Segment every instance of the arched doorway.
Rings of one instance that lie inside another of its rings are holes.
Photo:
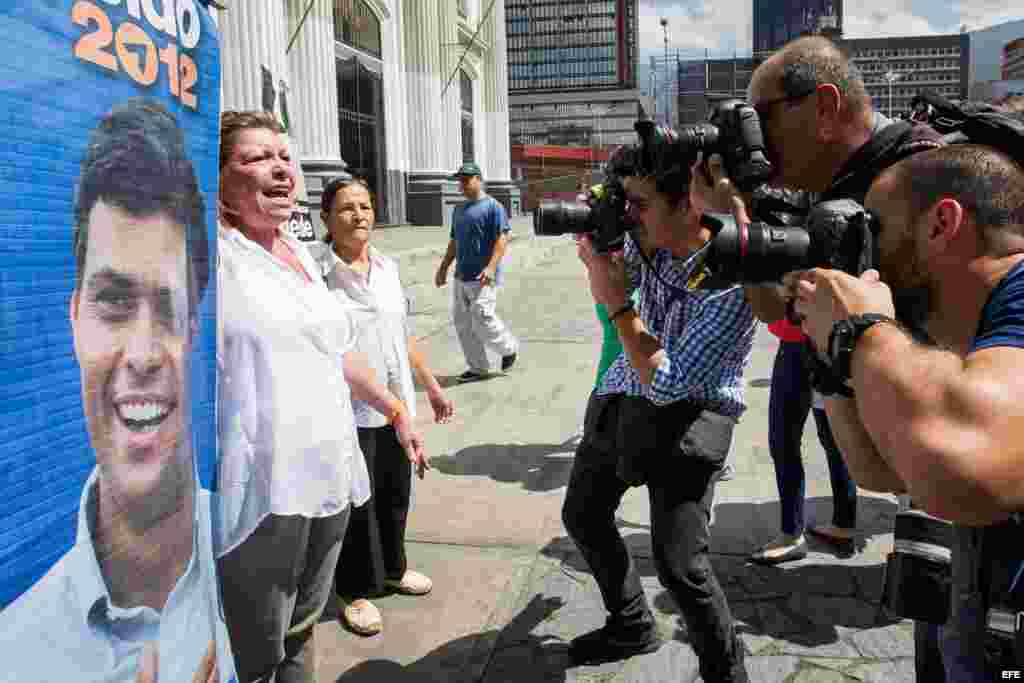
[[[335,29],[339,127],[341,156],[349,166],[349,172],[365,178],[376,196],[378,222],[389,222],[385,164],[385,144],[386,140],[382,77],[383,65],[382,38],[380,20],[364,0],[334,0],[334,19]]]

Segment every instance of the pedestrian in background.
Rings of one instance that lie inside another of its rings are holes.
[[[458,377],[459,382],[471,382],[485,379],[492,374],[492,366],[488,352],[494,350],[501,356],[500,366],[502,371],[508,371],[517,360],[518,341],[496,313],[497,293],[502,280],[501,260],[506,250],[510,228],[505,210],[499,202],[484,192],[479,166],[473,162],[465,162],[454,175],[467,201],[459,205],[453,213],[449,245],[435,276],[435,284],[440,288],[446,284],[448,271],[453,261],[456,265],[453,289],[453,321],[469,368]]]
[[[348,312],[326,288],[317,263],[302,243],[280,228],[291,218],[296,196],[296,172],[279,121],[265,112],[224,112],[221,124],[220,183],[221,224],[218,233],[218,411],[220,452],[219,473],[218,567],[225,616],[240,683],[309,683],[316,680],[313,631],[328,601],[351,507],[369,499],[370,481],[358,443],[351,398],[363,399],[388,416],[408,457],[424,464],[421,440],[402,401],[376,380],[365,359],[354,351],[355,327]]]
[[[408,303],[395,261],[370,245],[375,225],[374,201],[366,183],[347,174],[328,183],[321,197],[322,218],[329,231],[326,240],[331,248],[323,253],[320,263],[329,289],[354,314],[358,330],[356,348],[367,356],[378,380],[402,400],[411,418],[416,416],[416,399],[412,372],[426,389],[437,423],[449,422],[454,408],[420,353],[408,325]],[[367,598],[383,594],[389,588],[406,595],[425,595],[433,589],[431,579],[408,568],[404,542],[411,497],[412,467],[388,418],[364,401],[354,400],[353,405],[360,447],[367,463],[372,493],[369,501],[353,510],[335,580],[335,590],[344,603],[343,617],[350,629],[361,635],[376,635],[384,629],[380,610]]]
[[[802,458],[801,440],[808,413],[812,410],[813,392],[805,365],[806,337],[798,327],[783,319],[770,324],[768,328],[780,341],[773,368],[769,405],[769,447],[774,464],[781,509],[781,534],[751,555],[751,561],[773,565],[804,558],[807,552],[804,530],[830,543],[843,553],[852,553],[856,523],[857,489],[833,437],[824,408],[820,405],[813,405],[813,413],[819,439],[827,457],[833,495],[833,520],[831,525],[816,525],[806,529],[805,512],[805,474]]]

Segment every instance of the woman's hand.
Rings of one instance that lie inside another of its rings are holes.
[[[454,405],[441,388],[437,387],[436,389],[428,391],[428,398],[434,412],[435,423],[444,424],[449,422],[454,414]]]
[[[423,437],[414,429],[408,411],[403,407],[398,412],[392,423],[395,429],[399,442],[405,451],[408,458],[415,468],[417,475],[420,479],[424,478],[426,470],[430,469],[429,458],[425,453]]]

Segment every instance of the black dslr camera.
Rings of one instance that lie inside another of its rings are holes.
[[[807,215],[804,225],[773,225],[763,221],[755,221],[748,225],[739,225],[730,214],[704,214],[701,224],[713,233],[702,268],[696,275],[702,278],[701,288],[776,282],[787,272],[818,267],[837,269],[857,276],[878,264],[877,240],[880,225],[876,216],[853,200],[832,200],[817,204]]]
[[[650,121],[638,121],[635,127],[641,140],[639,151],[640,172],[644,175],[655,175],[680,164],[690,167],[696,160],[701,152],[704,159],[715,153],[722,157],[727,174],[741,191],[747,192],[768,181],[774,172],[765,154],[765,145],[759,117],[753,107],[740,100],[732,99],[718,103],[706,123],[684,127],[677,131],[656,125]]]
[[[741,189],[748,190],[768,180],[772,174],[772,167],[765,155],[763,137],[757,112],[749,105],[739,100],[729,100],[719,104],[712,113],[709,122],[683,128],[678,131],[658,126],[648,120],[637,121],[634,126],[640,140],[640,145],[620,148],[611,158],[605,169],[607,180],[597,195],[586,204],[562,202],[542,202],[534,215],[534,232],[540,236],[555,236],[570,233],[589,234],[598,252],[603,253],[621,248],[625,233],[635,226],[628,214],[622,179],[627,176],[656,176],[680,167],[686,172],[702,152],[705,158],[714,153],[722,155],[728,174]]]
[[[625,190],[622,181],[625,176],[633,175],[636,167],[636,148],[627,146],[619,149],[612,155],[605,167],[606,182],[591,189],[588,203],[573,203],[561,201],[542,201],[534,214],[534,231],[537,236],[555,236],[567,234],[588,234],[597,253],[615,252],[623,247],[625,234],[635,226],[627,211]]]

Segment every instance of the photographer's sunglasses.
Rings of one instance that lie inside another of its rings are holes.
[[[796,102],[804,99],[816,93],[816,88],[807,92],[795,95],[789,95],[771,99],[760,103],[753,107],[762,123],[768,120],[770,117],[769,113],[772,107],[778,104]]]

